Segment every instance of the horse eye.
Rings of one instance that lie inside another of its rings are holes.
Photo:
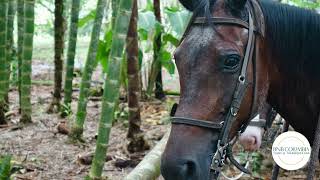
[[[224,61],[224,68],[230,70],[232,70],[238,67],[240,61],[240,57],[237,55],[230,55],[226,57]]]

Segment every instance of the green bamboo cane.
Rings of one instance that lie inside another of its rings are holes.
[[[34,6],[35,0],[25,0],[24,22],[24,32],[23,53],[23,58],[21,66],[21,111],[22,115],[20,121],[24,123],[28,123],[32,122],[31,116],[32,112],[31,97],[30,99],[31,93],[31,71],[33,48],[34,23]]]
[[[21,67],[22,61],[23,43],[24,25],[24,0],[18,0],[17,3],[17,17],[18,33],[17,48],[18,66],[18,80],[19,98],[19,111],[21,111]]]
[[[72,86],[73,76],[74,66],[74,62],[76,51],[77,37],[78,29],[78,25],[80,4],[80,0],[73,0],[72,2],[71,15],[69,37],[69,42],[67,56],[67,64],[65,78],[64,93],[65,91],[64,104],[67,106],[69,106],[72,100]]]
[[[90,85],[91,80],[93,71],[96,63],[96,57],[98,46],[99,39],[99,35],[101,30],[102,22],[104,16],[104,12],[107,2],[106,0],[98,0],[96,11],[96,15],[94,23],[93,30],[91,36],[91,40],[87,57],[80,87],[80,92],[78,104],[78,107],[76,115],[76,119],[72,126],[71,130],[70,137],[77,140],[80,140],[82,136],[83,130],[83,125],[87,114],[86,109],[88,100]]]
[[[6,91],[7,77],[6,79],[8,68],[7,70],[6,47],[6,35],[7,23],[6,18],[7,20],[7,14],[8,2],[7,0],[3,0],[1,1],[0,2],[0,49],[0,124],[2,124],[6,123],[5,116],[5,101]]]
[[[7,38],[6,36],[7,44],[7,51],[6,55],[7,67],[7,73],[6,77],[7,81],[5,92],[6,90],[6,95],[7,97],[8,93],[10,82],[10,76],[11,70],[10,72],[11,67],[11,63],[13,56],[13,38],[14,24],[14,20],[16,9],[16,4],[14,0],[10,0],[8,4],[7,23]]]
[[[117,15],[119,7],[119,1],[121,0],[113,0],[111,1],[112,11],[112,21],[111,19],[112,24],[112,28],[114,28]]]
[[[116,105],[119,97],[119,92],[120,80],[119,82],[122,57],[130,18],[131,14],[131,10],[132,0],[121,0],[119,7],[118,15],[115,22],[115,26],[113,35],[112,46],[109,58],[111,63],[109,63],[108,71],[107,76],[105,83],[102,104],[102,109],[101,118],[99,123],[98,136],[95,154],[89,176],[89,179],[97,179],[101,177],[106,155],[110,132],[112,124],[114,117],[115,103]]]

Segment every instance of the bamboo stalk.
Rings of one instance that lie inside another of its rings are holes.
[[[102,109],[101,118],[99,123],[98,136],[95,153],[95,155],[88,179],[97,179],[101,177],[108,145],[110,132],[112,126],[112,122],[114,118],[114,114],[115,106],[117,103],[119,95],[120,79],[120,74],[122,58],[125,42],[127,32],[131,14],[131,10],[132,0],[120,0],[118,15],[115,22],[115,26],[113,30],[113,37],[111,50],[109,59],[110,59],[107,76],[105,83],[102,104]]]
[[[80,9],[80,0],[72,0],[71,17],[69,29],[70,29],[69,38],[69,42],[67,56],[67,64],[65,77],[64,94],[65,92],[64,100],[64,104],[68,106],[70,105],[72,98],[72,86],[73,76],[74,66],[74,62],[76,51],[77,40],[78,28],[79,15]]]
[[[5,103],[6,101],[5,110],[6,112],[9,111],[9,99],[8,94],[10,86],[10,80],[11,68],[11,64],[13,57],[13,46],[14,42],[13,38],[14,24],[14,20],[16,9],[16,5],[15,1],[11,0],[8,3],[7,22],[7,27],[6,38],[7,44],[6,42],[7,47],[6,54],[6,59],[7,63],[6,64],[7,68],[6,81],[7,79],[5,90],[6,94]]]
[[[7,39],[6,41],[7,35],[6,37],[7,31],[7,16],[8,0],[3,0],[1,1],[0,2],[0,10],[1,8],[0,15],[0,124],[4,124],[6,123],[5,112],[5,106],[6,102],[5,101],[6,91],[7,77],[6,79],[8,69],[7,68],[7,62],[8,64],[6,57],[7,50],[6,45]]]
[[[31,94],[31,72],[33,48],[34,25],[34,6],[35,0],[25,0],[24,22],[24,28],[23,53],[23,58],[21,66],[21,111],[22,115],[20,121],[24,123],[28,123],[32,122],[31,113],[32,115]]]
[[[17,16],[18,34],[17,49],[18,67],[18,82],[19,100],[19,110],[21,113],[21,72],[23,55],[23,43],[24,25],[24,0],[18,0],[17,3]]]
[[[77,111],[76,115],[76,119],[72,126],[70,136],[72,139],[79,140],[81,139],[83,132],[83,125],[87,114],[86,110],[88,99],[90,86],[92,75],[96,62],[96,57],[98,48],[99,36],[101,30],[102,22],[104,16],[104,12],[107,2],[106,0],[98,0],[96,11],[96,15],[94,23],[93,32],[92,30],[90,45],[84,69],[84,74],[83,72],[80,88],[80,92]]]

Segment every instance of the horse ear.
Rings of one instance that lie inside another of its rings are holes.
[[[230,8],[235,11],[239,11],[243,10],[247,1],[248,0],[227,0],[227,2]]]
[[[187,9],[190,11],[193,11],[195,9],[194,4],[194,0],[179,0],[182,5]]]

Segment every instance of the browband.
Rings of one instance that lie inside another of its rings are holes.
[[[195,126],[202,127],[206,128],[211,129],[221,130],[223,126],[223,123],[216,123],[208,121],[197,119],[188,118],[180,117],[171,117],[171,123],[176,124],[183,124]]]
[[[222,24],[237,25],[247,29],[249,29],[249,24],[246,22],[240,19],[231,18],[221,17],[212,17],[208,18],[204,17],[198,17],[191,23],[194,24],[204,24],[210,22],[214,24]]]

